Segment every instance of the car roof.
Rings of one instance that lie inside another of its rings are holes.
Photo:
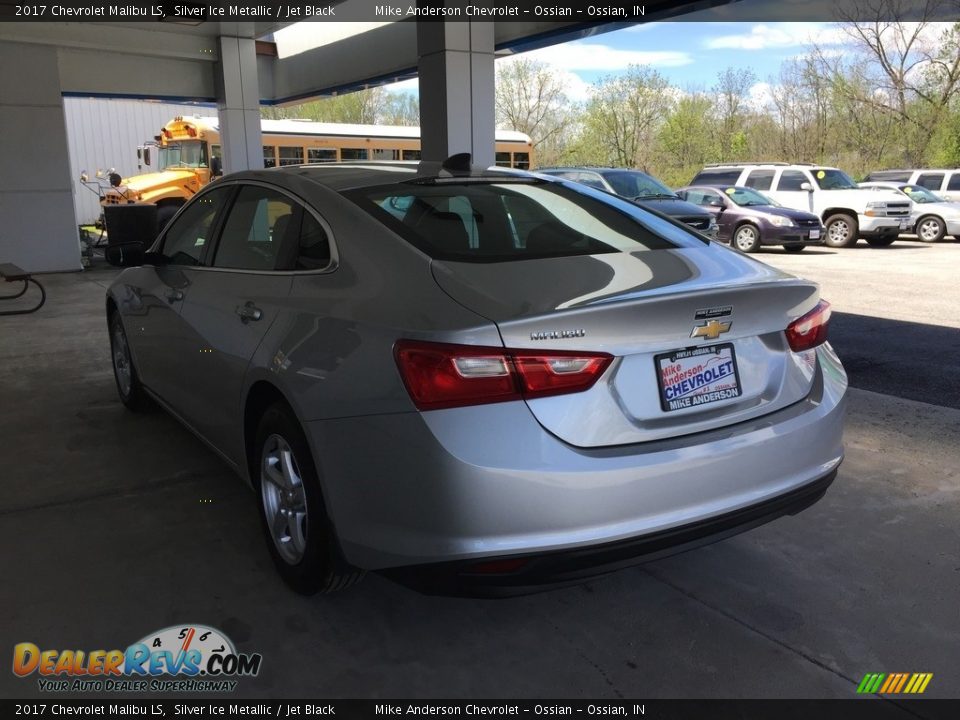
[[[409,181],[419,179],[458,178],[480,178],[493,180],[510,177],[535,177],[529,173],[504,168],[476,169],[452,172],[443,168],[440,162],[421,162],[359,161],[355,162],[296,165],[259,170],[244,171],[225,176],[229,179],[246,180],[255,179],[276,183],[284,175],[297,175],[336,191],[340,191]]]
[[[776,162],[765,162],[723,163],[712,163],[704,166],[701,172],[718,169],[774,168],[797,169],[795,168],[809,169],[814,168],[831,170],[840,169],[835,167],[827,165],[821,165],[810,163],[794,163]]]
[[[637,173],[649,176],[645,171],[634,168],[619,168],[604,166],[556,166],[550,167],[537,168],[536,172],[550,173],[554,172],[573,171],[613,172],[628,172]]]

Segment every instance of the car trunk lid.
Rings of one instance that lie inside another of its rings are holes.
[[[506,347],[520,349],[607,352],[616,357],[602,378],[587,391],[526,401],[531,411],[545,428],[570,444],[587,448],[626,444],[704,431],[763,415],[803,399],[811,390],[815,365],[813,352],[792,353],[783,332],[790,322],[813,308],[818,298],[818,287],[719,246],[697,248],[613,253],[498,263],[433,262],[434,277],[443,290],[460,303],[496,323]],[[716,392],[708,402],[688,400]]]

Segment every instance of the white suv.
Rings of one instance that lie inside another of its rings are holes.
[[[900,182],[925,188],[943,197],[949,201],[960,202],[960,169],[910,169],[873,171],[866,177],[865,181]]]
[[[912,202],[901,193],[862,189],[852,179],[839,169],[815,165],[778,163],[712,164],[700,171],[690,184],[697,185],[726,186],[740,185],[753,188],[771,197],[786,207],[812,212],[820,217],[824,225],[824,244],[833,247],[848,247],[854,245],[861,236],[872,246],[885,246],[894,242],[901,231],[909,229],[911,221]]]

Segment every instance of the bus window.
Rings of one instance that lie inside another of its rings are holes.
[[[298,146],[296,147],[285,147],[281,146],[279,149],[279,165],[281,166],[298,165],[303,163],[303,148]]]
[[[510,152],[495,152],[495,162],[496,166],[507,167],[511,167],[511,156]]]
[[[264,166],[266,168],[271,168],[276,167],[275,150],[275,146],[263,146]]]
[[[323,163],[336,162],[337,160],[336,148],[307,148],[307,163]]]
[[[381,160],[394,161],[400,159],[400,150],[382,149],[372,149],[370,152],[370,159],[375,160]]]
[[[418,161],[422,159],[420,150],[402,150],[402,160],[416,160]],[[960,177],[960,175],[957,176]]]
[[[351,148],[341,148],[340,151],[341,161],[363,160],[368,159],[367,153],[367,149]]]
[[[520,169],[526,170],[530,168],[529,153],[525,152],[515,152],[513,155],[513,167]]]

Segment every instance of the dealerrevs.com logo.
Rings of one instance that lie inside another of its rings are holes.
[[[240,678],[257,676],[263,659],[260,653],[238,653],[232,641],[220,631],[204,625],[191,624],[169,627],[151,634],[121,650],[68,650],[42,649],[32,642],[22,642],[13,647],[13,673],[19,677],[26,678],[36,675],[40,691],[51,692],[226,692],[235,690]]]

